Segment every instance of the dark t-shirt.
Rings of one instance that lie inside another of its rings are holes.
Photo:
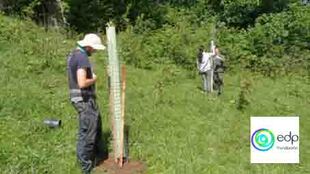
[[[77,102],[83,100],[84,100],[92,96],[95,96],[95,85],[92,85],[86,88],[79,88],[77,80],[77,70],[81,68],[85,69],[86,71],[86,78],[90,79],[91,77],[92,79],[92,67],[89,61],[87,54],[82,51],[78,49],[75,49],[75,50],[71,52],[67,59],[67,68],[68,78],[70,93],[70,97],[71,101]]]
[[[220,73],[224,73],[225,68],[223,59],[216,57],[215,56],[214,63],[214,68],[215,66],[214,70],[215,72]]]

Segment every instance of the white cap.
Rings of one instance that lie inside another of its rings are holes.
[[[86,34],[83,40],[81,40],[77,42],[80,46],[85,47],[85,46],[89,46],[96,50],[104,50],[105,48],[105,46],[103,45],[99,36],[95,34],[91,33],[90,34]]]

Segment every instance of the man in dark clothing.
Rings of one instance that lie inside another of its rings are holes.
[[[223,76],[225,68],[224,63],[224,61],[222,57],[220,55],[219,50],[216,46],[215,50],[214,63],[213,61],[214,70],[214,74],[213,78],[214,82],[213,88],[218,91],[218,95],[220,95],[223,91],[223,84],[224,86],[223,80]]]
[[[96,50],[103,50],[106,48],[102,45],[100,37],[95,34],[86,34],[83,40],[77,42],[78,47],[69,54],[67,61],[67,66],[68,78],[70,93],[70,100],[79,115],[79,128],[78,132],[77,153],[77,157],[81,165],[83,173],[90,173],[94,166],[95,162],[96,155],[101,155],[102,151],[101,132],[102,134],[101,125],[101,118],[99,110],[96,101],[95,89],[95,85],[97,78],[93,71],[90,63],[88,57]]]

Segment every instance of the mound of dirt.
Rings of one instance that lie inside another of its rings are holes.
[[[130,160],[125,162],[123,166],[124,167],[120,167],[115,163],[113,158],[109,157],[109,158],[99,164],[95,169],[95,174],[134,174],[141,174],[145,173],[145,169],[146,169],[145,165],[141,162],[137,161],[132,161]]]

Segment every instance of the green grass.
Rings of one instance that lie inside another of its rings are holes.
[[[144,161],[148,169],[146,173],[155,174],[271,174],[304,174],[310,172],[310,158],[309,115],[310,94],[309,81],[302,76],[294,75],[272,79],[253,74],[228,72],[225,76],[225,85],[224,94],[218,97],[213,95],[205,95],[198,89],[200,85],[200,77],[195,73],[183,70],[171,65],[162,67],[158,67],[153,70],[141,70],[127,65],[126,118],[126,123],[129,127],[130,159]],[[66,71],[66,55],[74,46],[74,40],[62,41],[62,35],[55,33],[46,33],[38,30],[37,42],[27,41],[27,33],[22,36],[24,40],[19,43],[2,40],[0,44],[0,59],[2,66],[0,72],[0,173],[8,174],[41,173],[56,174],[75,174],[80,172],[79,167],[76,162],[75,150],[77,127],[77,119],[75,111],[68,101],[68,95]],[[300,116],[300,164],[293,165],[277,164],[250,164],[249,122],[252,115],[264,115],[285,116],[296,115]],[[98,100],[103,118],[104,132],[109,132],[107,83],[105,63],[107,54],[98,53],[93,59],[96,63],[95,70],[99,79],[97,87],[98,93]],[[251,82],[250,93],[247,97],[250,103],[243,111],[239,111],[236,106],[240,90],[240,82],[243,78]],[[59,129],[49,129],[43,123],[43,119],[53,117],[63,120],[63,126]],[[50,41],[43,40],[47,37]]]
[[[155,101],[154,84],[163,77],[160,73],[131,69],[129,73],[128,86],[127,116],[131,129],[131,137],[133,155],[148,162],[148,173],[255,173],[307,173],[310,169],[307,164],[309,160],[307,148],[309,142],[307,135],[308,110],[306,106],[309,105],[309,84],[305,83],[303,78],[291,77],[280,78],[275,80],[252,74],[247,76],[252,80],[252,91],[249,96],[250,104],[243,112],[236,110],[236,103],[240,89],[240,76],[228,73],[225,77],[225,84],[224,94],[219,97],[204,95],[197,89],[200,83],[199,76],[194,79],[188,78],[187,73],[182,71],[175,77],[176,83],[165,88],[162,101]],[[301,164],[297,165],[270,164],[266,165],[250,165],[249,126],[250,117],[255,115],[288,116],[300,115],[301,145]],[[140,88],[135,84],[141,84]]]

